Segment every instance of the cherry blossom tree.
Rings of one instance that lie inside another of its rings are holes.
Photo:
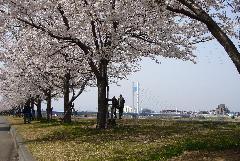
[[[192,21],[188,21],[189,26],[194,26],[199,25],[207,31],[212,34],[213,38],[203,39],[203,41],[214,39],[213,37],[222,45],[236,67],[238,72],[240,73],[240,54],[238,49],[231,39],[234,37],[240,40],[239,38],[240,34],[240,0],[216,0],[212,1],[204,0],[168,0],[166,4],[166,9],[172,13],[176,13],[175,16],[183,18],[189,17]],[[160,5],[162,5],[163,0],[155,0]],[[196,28],[192,28],[192,31],[196,30]]]
[[[83,61],[84,70],[91,71],[95,77],[98,90],[98,113],[97,124],[98,128],[106,128],[107,116],[107,108],[106,89],[111,78],[124,77],[136,69],[138,61],[143,57],[149,57],[156,61],[158,56],[174,58],[194,61],[194,56],[192,52],[195,48],[196,43],[207,41],[213,39],[209,32],[210,31],[224,47],[239,71],[239,53],[227,35],[232,36],[236,36],[233,21],[226,16],[224,10],[226,6],[234,6],[238,5],[237,0],[232,0],[227,4],[228,1],[207,1],[200,0],[196,1],[188,0],[124,0],[120,1],[116,0],[89,0],[77,1],[71,0],[67,1],[61,0],[56,1],[42,0],[35,1],[25,0],[2,0],[1,10],[4,21],[2,28],[6,34],[14,26],[20,29],[33,30],[37,33],[29,32],[33,37],[37,35],[42,35],[40,41],[46,41],[46,45],[49,38],[54,39],[56,43],[63,43],[67,44],[76,50],[79,58]],[[212,16],[216,19],[217,23],[213,20]]]
[[[10,40],[14,40],[14,45],[7,45],[10,43],[6,43],[5,48],[6,51],[2,54],[2,58],[4,57],[7,63],[11,63],[18,66],[18,69],[24,70],[23,77],[27,77],[31,83],[43,93],[47,101],[47,115],[49,119],[51,108],[51,99],[52,95],[64,96],[64,109],[65,115],[63,119],[64,122],[70,122],[72,113],[71,114],[72,109],[71,105],[76,98],[83,92],[84,88],[87,84],[91,78],[91,74],[83,69],[82,68],[83,60],[79,59],[76,55],[77,52],[70,45],[62,44],[63,43],[56,44],[51,39],[36,43],[36,41],[40,41],[37,36],[32,36],[34,31],[23,29],[18,32],[17,38]],[[36,95],[37,100],[39,109],[40,109],[40,95]],[[75,95],[75,88],[80,88],[79,92]],[[69,98],[69,94],[72,90],[73,94],[70,100]]]
[[[7,67],[6,66],[4,74],[1,75],[1,83],[0,85],[1,89],[1,93],[4,98],[3,100],[7,100],[8,102],[9,107],[8,108],[12,107],[16,107],[20,105],[23,105],[28,99],[31,94],[30,91],[33,91],[33,89],[29,82],[21,76],[20,71],[15,68],[12,66],[11,68]]]
[[[84,58],[87,63],[86,68],[88,67],[94,74],[97,80],[98,94],[98,128],[106,128],[107,110],[106,88],[108,85],[109,72],[115,73],[118,76],[117,72],[121,70],[125,71],[123,75],[129,72],[128,64],[133,64],[142,57],[147,56],[156,60],[156,56],[172,57],[190,61],[194,57],[191,52],[194,48],[188,40],[184,39],[187,35],[183,30],[186,26],[178,26],[174,18],[166,15],[162,7],[148,1],[144,0],[134,2],[130,1],[116,1],[112,0],[102,1],[86,1],[54,1],[8,1],[7,6],[6,16],[10,16],[8,24],[12,23],[20,22],[22,27],[29,26],[50,37],[62,42],[75,44],[80,50],[79,57]],[[179,32],[179,28],[182,28],[181,32]]]

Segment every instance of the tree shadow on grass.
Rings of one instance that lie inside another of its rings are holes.
[[[57,122],[44,122],[46,123],[38,122],[34,122],[34,126],[33,127],[34,129],[41,128],[46,128],[51,127],[58,126],[61,124]]]
[[[179,123],[177,122],[173,124],[165,126],[157,123],[151,124],[151,122],[148,124],[128,124],[121,121],[114,129],[99,130],[92,127],[96,122],[92,120],[86,121],[79,122],[75,122],[68,124],[62,124],[58,122],[44,123],[36,123],[35,128],[47,128],[51,126],[56,126],[56,127],[61,125],[61,128],[57,129],[48,135],[43,136],[43,137],[36,140],[31,140],[30,142],[39,141],[37,142],[46,141],[60,141],[62,140],[67,141],[71,141],[76,140],[81,142],[96,143],[102,143],[111,141],[124,140],[133,141],[137,142],[146,140],[151,141],[156,140],[160,138],[175,136],[175,135],[182,136],[186,135],[193,136],[200,131],[209,130],[215,129],[220,131],[222,129],[219,127],[226,127],[222,131],[226,132],[226,128],[230,125],[226,123],[222,124],[209,122],[209,123],[196,122],[192,123],[186,122],[188,123]],[[231,130],[229,127],[229,133]]]
[[[48,142],[61,141],[72,141],[74,140],[80,142],[84,142],[98,144],[114,141],[124,140],[134,142],[139,142],[147,140],[150,141],[156,140],[163,137],[169,137],[177,134],[180,135],[184,135],[187,133],[191,133],[192,129],[181,126],[169,126],[147,125],[127,125],[121,124],[116,127],[117,128],[103,130],[99,130],[92,128],[93,122],[81,122],[71,125],[67,124],[62,128],[57,129],[50,134],[37,139],[28,142],[40,142],[44,141],[45,142],[50,141]],[[58,126],[55,124],[53,125],[45,124],[36,127],[43,127],[43,128],[51,126]]]
[[[219,151],[195,151],[186,153],[179,157],[177,157],[170,160],[173,161],[183,161],[187,160],[192,161],[202,161],[202,158],[205,158],[205,160],[215,160],[232,161],[239,161],[240,155],[240,148],[238,149],[231,149]]]
[[[86,126],[84,127],[93,126],[95,123],[95,121],[91,120],[86,120],[79,122],[80,121],[76,122],[73,121],[69,123],[64,123],[58,120],[59,119],[46,120],[48,119],[43,119],[36,122],[33,122],[33,124],[35,124],[33,128],[45,128],[57,126],[67,126],[65,127],[77,126],[81,127],[84,126],[82,127]]]
[[[238,136],[234,134],[230,134],[228,135],[220,135],[216,137],[218,138],[214,138],[214,136],[208,137],[201,136],[195,139],[196,138],[186,138],[173,143],[166,144],[165,146],[156,146],[151,148],[145,149],[144,153],[141,153],[141,151],[131,153],[131,158],[127,158],[130,156],[126,155],[125,155],[124,151],[120,152],[120,154],[118,150],[114,151],[115,155],[110,159],[115,160],[119,158],[121,159],[119,160],[134,160],[135,158],[139,158],[136,160],[164,160],[183,154],[184,151],[207,151],[212,153],[221,151],[225,151],[229,149],[235,153],[231,153],[236,157],[233,157],[233,160],[235,161],[238,156],[240,156],[240,153],[238,153],[240,149],[240,140]],[[222,158],[232,158],[228,155],[229,156],[225,156]],[[186,157],[185,160],[187,160]]]
[[[167,122],[166,123],[150,121],[142,122],[144,121],[136,122],[132,122],[120,121],[116,127],[112,129],[98,130],[92,127],[95,122],[93,121],[86,121],[69,124],[62,124],[61,128],[57,128],[51,133],[40,138],[26,142],[26,143],[37,142],[39,143],[44,142],[67,141],[65,142],[73,141],[78,144],[85,143],[89,143],[95,145],[106,146],[108,142],[116,142],[119,144],[126,144],[121,148],[112,148],[113,154],[108,160],[135,160],[136,158],[139,160],[159,160],[169,158],[180,155],[185,151],[200,150],[221,150],[233,148],[240,148],[239,129],[235,129],[240,125],[229,123],[219,123],[193,122],[195,123],[187,122],[175,122],[171,123]],[[155,139],[163,143],[157,143],[152,146],[136,150],[126,149],[130,144],[129,148],[133,147],[131,141],[143,147],[146,141],[153,143]],[[172,142],[168,142],[164,139],[168,137],[175,140]],[[227,128],[232,128],[232,131],[226,131]],[[208,132],[206,133],[200,133],[205,130]]]
[[[18,125],[24,125],[24,121],[16,123],[11,123],[11,126]]]

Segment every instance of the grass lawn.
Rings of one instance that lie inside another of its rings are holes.
[[[203,152],[218,152],[224,150],[236,150],[240,149],[240,122],[195,121],[173,120],[149,119],[129,119],[117,120],[117,127],[113,129],[101,130],[96,130],[95,127],[96,120],[90,119],[81,119],[77,122],[69,124],[62,124],[57,121],[48,122],[44,121],[34,121],[30,124],[23,124],[23,119],[21,118],[8,117],[7,118],[16,129],[19,134],[25,139],[27,146],[37,160],[67,161],[74,160],[85,160],[89,161],[94,160],[151,160],[166,160],[182,154],[185,152],[194,152],[198,151]]]

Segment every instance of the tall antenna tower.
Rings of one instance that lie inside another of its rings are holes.
[[[132,85],[133,93],[132,94],[133,96],[132,101],[133,105],[132,106],[134,110],[135,113],[139,114],[141,112],[139,104],[139,90],[140,92],[139,88],[140,90],[139,86],[139,82],[136,82],[136,86],[135,87],[135,82],[132,83],[133,87]],[[135,98],[136,100],[136,108],[135,105]],[[136,99],[135,97],[136,94]]]
[[[139,114],[141,112],[139,106],[139,82],[137,82],[137,113]]]

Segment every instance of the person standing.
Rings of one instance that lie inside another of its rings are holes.
[[[52,106],[49,110],[50,116],[51,121],[52,120],[53,112],[53,108]]]
[[[116,110],[118,107],[118,101],[115,96],[113,96],[112,101],[111,114],[111,119],[113,119],[113,115],[115,119],[116,117],[117,119]]]
[[[27,102],[24,106],[23,112],[24,116],[24,124],[29,123],[31,123],[31,109],[29,105],[28,104]]]
[[[31,120],[35,120],[35,112],[34,108],[31,108]]]
[[[120,97],[118,99],[119,113],[119,119],[122,119],[123,111],[125,101],[121,94],[120,93]]]

